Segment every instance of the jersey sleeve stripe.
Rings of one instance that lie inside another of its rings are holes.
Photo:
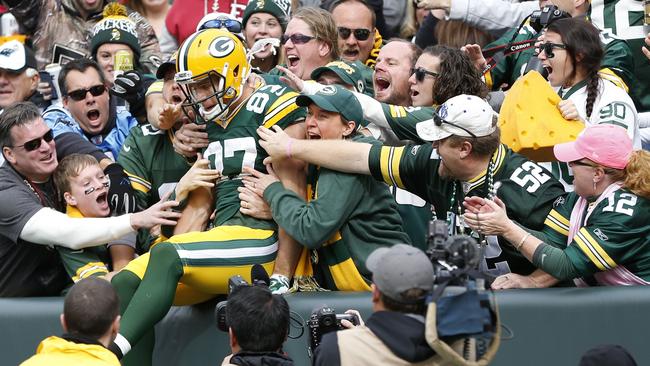
[[[403,185],[401,178],[399,174],[399,165],[404,147],[382,147],[381,152],[380,160],[380,164],[381,172],[385,182],[390,185],[396,185],[401,188],[405,188]]]
[[[564,236],[568,236],[569,232],[566,228],[559,223],[558,223],[556,219],[550,216],[548,216],[545,221],[544,224],[548,227],[560,234]]]
[[[131,182],[132,187],[135,189],[140,191],[144,193],[148,193],[151,188],[151,183],[142,178],[127,171],[125,171]]]
[[[604,271],[612,269],[617,266],[617,265],[602,248],[598,243],[589,233],[585,228],[582,227],[574,239],[580,249],[600,270]]]
[[[629,93],[629,88],[623,79],[617,75],[614,71],[609,68],[604,68],[598,71],[598,73],[601,78],[608,80],[613,83],[617,86],[623,89],[628,93]]]
[[[569,220],[563,216],[557,211],[553,208],[549,213],[545,222],[547,221],[551,222],[557,226],[559,230],[555,230],[564,235],[567,236],[569,232]]]
[[[76,270],[76,276],[73,276],[72,279],[75,283],[76,282],[84,278],[86,278],[95,274],[106,274],[109,272],[107,268],[105,263],[101,262],[90,262]]]
[[[269,128],[277,123],[282,119],[292,112],[299,108],[299,107],[295,102],[297,94],[295,93],[287,93],[279,98],[269,109],[266,113],[264,120],[264,127]]]

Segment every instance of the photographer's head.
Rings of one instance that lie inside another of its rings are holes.
[[[380,248],[371,253],[366,262],[367,267],[373,274],[373,311],[385,310],[406,313],[412,313],[424,315],[426,311],[426,298],[433,289],[434,273],[432,264],[426,254],[419,249],[406,244],[397,244],[390,248]]]
[[[228,298],[228,304],[226,312],[226,316],[229,327],[230,342],[233,353],[244,351],[251,352],[276,352],[280,350],[288,335],[290,314],[288,302],[280,295],[273,295],[266,286],[242,286],[234,289]]]
[[[79,281],[73,286],[65,297],[63,313],[60,318],[63,330],[73,336],[95,339],[106,346],[114,339],[119,329],[119,300],[117,294],[109,281],[95,277],[89,277]]]
[[[500,144],[500,131],[497,125],[497,115],[485,100],[477,96],[462,94],[449,99],[440,107],[432,119],[417,124],[416,129],[420,138],[426,141],[432,141],[441,159],[438,172],[440,176],[463,180],[468,180],[477,176],[481,171],[485,170],[489,160]]]

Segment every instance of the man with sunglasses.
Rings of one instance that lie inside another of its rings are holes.
[[[112,104],[102,71],[96,62],[88,59],[78,59],[69,62],[63,66],[58,79],[63,99],[64,109],[54,106],[47,109],[43,114],[43,118],[53,131],[57,144],[57,154],[60,159],[72,153],[91,154],[96,158],[111,180],[109,199],[112,214],[135,212],[135,199],[128,179],[121,166],[115,163],[131,128],[138,124],[136,119],[127,111]]]
[[[527,227],[539,230],[543,227],[544,221],[554,202],[564,191],[561,184],[539,165],[515,153],[500,142],[500,131],[496,124],[497,119],[489,104],[478,96],[460,95],[450,99],[442,105],[432,119],[417,124],[417,132],[421,140],[433,142],[429,144],[396,147],[337,141],[312,141],[291,139],[277,128],[273,131],[263,128],[258,129],[261,139],[260,143],[275,161],[285,158],[289,144],[291,156],[323,167],[357,174],[370,174],[376,179],[401,188],[418,195],[434,206],[436,219],[446,220],[453,234],[471,234],[486,242],[485,259],[480,268],[484,273],[494,276],[511,272],[524,275],[532,273],[535,269],[530,263],[508,244],[500,245],[501,239],[489,236],[484,238],[480,232],[470,232],[461,218],[464,197],[475,195],[488,198],[496,195],[507,203],[509,217]],[[552,279],[543,273],[534,279],[541,282]]]
[[[73,219],[58,211],[55,189],[51,177],[58,164],[52,130],[45,124],[37,108],[30,102],[22,102],[6,108],[0,119],[0,144],[6,162],[0,169],[0,252],[0,297],[56,296],[69,282],[57,253],[51,246],[57,245],[76,250],[105,243],[141,229],[163,224],[172,224],[179,215],[166,211],[171,207],[175,206],[177,202],[160,203],[143,212],[116,217],[96,219]]]
[[[374,44],[375,24],[375,13],[366,2],[359,0],[340,0],[335,2],[330,10],[338,31],[338,45],[340,53],[340,57],[344,60],[352,62],[357,60],[365,63],[369,56]]]

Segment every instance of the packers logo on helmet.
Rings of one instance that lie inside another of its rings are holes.
[[[186,113],[191,109],[200,122],[209,122],[223,117],[232,103],[236,102],[242,94],[245,82],[250,72],[249,62],[243,42],[235,35],[224,29],[209,28],[196,32],[185,40],[178,51],[176,80],[180,85],[186,98],[183,108]]]

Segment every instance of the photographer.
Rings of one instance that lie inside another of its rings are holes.
[[[406,365],[432,362],[435,353],[429,346],[425,338],[425,326],[426,298],[433,289],[434,274],[432,265],[425,253],[414,247],[403,244],[397,244],[390,248],[380,248],[371,253],[366,262],[368,267],[373,272],[372,299],[374,312],[364,325],[341,331],[325,334],[320,345],[314,351],[314,365],[377,365],[381,364],[398,365]]]
[[[243,365],[288,366],[293,365],[293,361],[281,352],[281,348],[288,335],[290,314],[288,302],[280,295],[273,295],[266,286],[241,286],[234,289],[228,298],[226,317],[229,327],[230,346],[233,354],[226,357],[221,365]]]

